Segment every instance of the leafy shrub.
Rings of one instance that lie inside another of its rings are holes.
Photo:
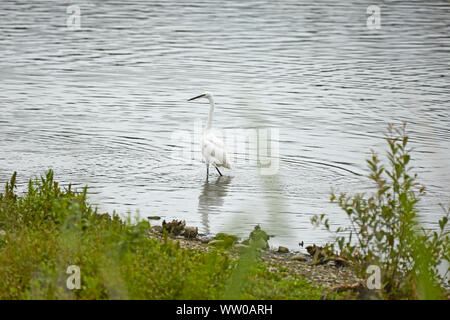
[[[319,299],[322,293],[319,287],[298,276],[290,276],[289,280],[270,272],[263,263],[255,259],[246,265],[245,274],[240,268],[243,263],[232,259],[220,249],[209,251],[181,249],[177,242],[166,238],[162,240],[149,237],[149,223],[144,220],[121,219],[116,215],[100,214],[86,202],[87,188],[77,193],[69,186],[61,189],[53,177],[53,171],[48,171],[44,177],[29,182],[27,191],[23,196],[16,193],[16,172],[6,185],[5,192],[0,194],[0,299],[218,299],[226,297],[253,299],[285,299],[289,298],[304,299]],[[68,290],[66,286],[68,275],[66,271],[69,265],[77,265],[81,272],[81,289]],[[233,290],[236,283],[240,290]],[[238,282],[232,279],[244,279]],[[230,237],[233,243],[236,238]]]
[[[389,148],[387,154],[389,166],[384,166],[373,151],[371,158],[367,160],[370,171],[369,178],[375,183],[376,191],[372,195],[358,194],[349,197],[346,193],[337,194],[332,192],[331,201],[337,203],[346,213],[350,221],[350,227],[331,230],[329,221],[324,214],[313,217],[312,222],[316,225],[322,224],[328,230],[336,235],[336,242],[326,246],[333,252],[339,249],[339,254],[354,262],[360,276],[364,278],[367,265],[378,265],[382,272],[382,293],[388,298],[441,298],[445,295],[443,287],[445,279],[439,273],[437,267],[443,260],[449,261],[449,233],[446,228],[449,216],[449,209],[440,221],[438,231],[425,230],[417,221],[418,213],[417,204],[426,190],[417,183],[417,174],[412,174],[409,163],[411,156],[404,124],[400,129],[389,126],[386,138]]]

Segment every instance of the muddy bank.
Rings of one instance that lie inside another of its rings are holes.
[[[267,247],[261,250],[261,259],[267,264],[270,271],[274,272],[278,272],[277,266],[285,269],[289,274],[302,276],[321,285],[325,289],[329,289],[340,286],[347,286],[362,282],[355,274],[351,266],[341,262],[332,260],[319,264],[317,262],[312,255],[290,250],[284,247],[280,247],[275,249]],[[226,253],[232,258],[237,259],[242,249],[248,246],[248,240],[239,241],[233,236],[223,234],[219,234],[215,237],[209,237],[199,234],[196,227],[187,227],[183,221],[166,223],[164,220],[163,226],[154,226],[150,229],[149,236],[153,238],[163,239],[163,229],[167,231],[168,238],[179,243],[182,248],[206,251],[215,250],[216,247],[226,245],[226,241],[230,241],[230,245],[223,247]]]

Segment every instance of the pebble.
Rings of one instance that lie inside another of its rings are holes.
[[[279,246],[278,251],[280,253],[288,253],[289,251],[289,249],[285,247],[281,246]]]
[[[189,239],[196,238],[198,234],[198,228],[196,227],[185,227],[184,232],[184,237]]]
[[[291,257],[290,260],[299,261],[307,261],[307,258],[305,256],[301,255],[295,255]]]
[[[163,229],[162,226],[154,226],[151,228],[154,232],[158,232],[158,233],[162,232]]]

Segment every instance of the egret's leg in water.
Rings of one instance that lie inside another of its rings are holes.
[[[208,180],[209,172],[209,164],[206,164],[207,172],[207,178]]]
[[[218,172],[221,177],[222,175],[217,166],[215,166],[215,167]]]

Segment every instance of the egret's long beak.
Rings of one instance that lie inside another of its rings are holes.
[[[187,100],[190,101],[194,100],[198,98],[200,98],[206,95],[204,94],[200,94],[202,95],[199,95],[190,99]]]

